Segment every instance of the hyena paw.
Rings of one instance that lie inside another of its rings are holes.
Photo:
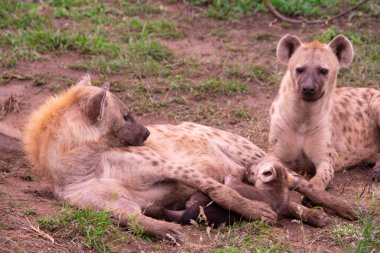
[[[315,227],[323,227],[329,223],[330,219],[326,213],[321,209],[309,209],[309,211],[305,218],[305,223]]]
[[[375,167],[373,173],[372,177],[372,181],[376,182],[380,182],[380,167]]]
[[[185,236],[183,232],[183,228],[179,224],[171,223],[171,226],[164,230],[163,233],[165,233],[165,239],[167,239],[173,242],[174,244],[179,246],[180,245],[184,242]]]
[[[278,216],[272,209],[269,205],[263,202],[257,202],[256,210],[261,213],[258,214],[258,218],[264,220],[270,224],[273,225],[277,223]]]
[[[170,241],[174,244],[178,246],[182,244],[184,241],[185,237],[182,226],[178,224],[169,222],[162,222],[159,226],[155,228],[155,233],[156,237],[163,239],[166,239]]]

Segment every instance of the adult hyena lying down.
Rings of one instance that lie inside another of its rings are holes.
[[[183,123],[179,125],[156,125],[146,128],[134,120],[125,104],[114,95],[109,92],[107,84],[103,89],[91,86],[90,79],[87,75],[79,83],[60,95],[49,100],[33,113],[25,129],[24,140],[24,149],[33,167],[51,178],[55,194],[59,197],[77,206],[110,210],[121,224],[127,225],[129,215],[137,214],[137,221],[145,228],[145,233],[162,238],[168,236],[181,239],[182,234],[181,227],[177,224],[156,220],[142,214],[141,210],[153,203],[159,206],[165,206],[188,198],[196,189],[205,193],[221,206],[240,214],[248,220],[264,219],[272,223],[276,222],[277,216],[268,204],[249,200],[241,196],[237,192],[221,183],[227,175],[242,177],[248,165],[258,162],[266,154],[245,138],[226,132],[192,123]]]
[[[369,88],[336,88],[337,75],[340,67],[348,66],[351,62],[353,57],[353,50],[351,42],[343,36],[338,36],[327,45],[316,41],[309,43],[303,43],[295,36],[287,35],[280,40],[277,50],[277,56],[280,62],[288,64],[288,68],[282,80],[278,95],[272,105],[269,139],[270,152],[289,166],[293,165],[306,171],[315,170],[316,174],[310,181],[316,188],[325,189],[333,178],[335,172],[362,162],[375,163],[373,180],[380,181],[380,91]]]

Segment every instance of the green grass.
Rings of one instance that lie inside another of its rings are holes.
[[[319,19],[326,18],[338,14],[343,10],[349,8],[358,2],[358,0],[345,0],[341,1],[335,0],[271,0],[271,2],[279,12],[285,15]],[[238,19],[247,15],[253,15],[257,12],[266,12],[267,10],[263,2],[265,1],[253,0],[190,0],[189,2],[194,6],[202,6],[209,5],[206,12],[208,16],[218,19]],[[380,7],[374,1],[364,4],[355,11],[358,17],[364,13],[374,16],[378,15],[380,11]]]
[[[32,61],[44,59],[50,54],[60,54],[71,51],[82,55],[80,62],[70,64],[72,68],[90,71],[94,70],[106,74],[113,74],[122,72],[131,73],[140,78],[144,78],[148,76],[167,76],[170,72],[170,67],[174,58],[173,53],[153,38],[177,39],[185,35],[178,27],[176,23],[165,19],[145,20],[140,17],[130,18],[122,18],[126,15],[152,15],[161,13],[161,9],[152,5],[122,1],[110,3],[94,0],[52,0],[45,3],[42,8],[41,3],[33,3],[26,1],[7,1],[0,3],[0,27],[2,34],[0,38],[0,62],[3,67],[11,68],[16,66],[19,60]]]
[[[131,37],[136,37],[140,36],[141,37],[154,36],[163,38],[168,39],[175,39],[180,38],[184,36],[184,32],[180,30],[175,22],[164,19],[152,20],[145,21],[137,18],[133,18],[128,21],[129,31],[136,34],[128,35]]]
[[[214,248],[212,251],[213,253],[230,252],[279,252],[285,252],[290,250],[289,242],[286,241],[284,232],[280,229],[272,227],[261,221],[257,221],[248,223],[247,222],[237,223],[230,227],[224,227],[220,228],[213,241]]]
[[[335,240],[340,246],[344,252],[350,252],[365,253],[376,252],[380,247],[380,227],[379,210],[380,206],[378,196],[376,197],[373,192],[370,205],[366,214],[361,213],[357,222],[355,223],[340,223],[336,225],[333,229],[332,234]]]
[[[191,3],[196,6],[201,6],[207,4],[209,5],[207,11],[207,15],[214,18],[219,19],[237,19],[242,17],[248,14],[252,14],[256,11],[261,10],[261,11],[265,9],[263,6],[262,1],[256,0],[214,0],[210,1],[200,0],[190,0]]]
[[[205,99],[210,96],[223,95],[231,95],[248,93],[248,87],[247,83],[239,80],[214,78],[209,78],[197,84],[193,84],[188,80],[180,80],[182,79],[172,81],[169,85],[169,89],[173,91],[177,91],[190,92],[197,100],[201,100]]]
[[[259,65],[253,63],[249,64],[233,63],[235,64],[225,65],[225,71],[229,78],[233,78],[243,80],[247,82],[254,81],[264,85],[271,85],[277,83],[279,80],[277,76],[277,72],[273,70],[268,70],[268,68],[263,66]]]
[[[327,18],[335,15],[359,2],[358,0],[346,0],[342,1],[336,0],[271,0],[272,3],[279,12],[285,15],[290,16],[298,16],[310,18],[320,19]],[[367,14],[370,9],[374,9],[371,12],[374,14],[378,13],[380,7],[375,5],[373,8],[371,3],[367,3],[355,10],[356,12],[364,10]]]
[[[25,215],[29,216],[33,216],[37,214],[37,212],[35,210],[31,209],[25,209],[24,212]]]
[[[40,218],[37,220],[43,230],[45,230],[51,233],[58,234],[62,237],[66,238],[70,238],[78,240],[83,240],[85,246],[90,249],[93,248],[101,252],[112,251],[111,243],[116,240],[123,240],[127,239],[119,232],[121,232],[116,225],[114,225],[110,217],[110,213],[106,211],[96,211],[88,209],[74,209],[69,206],[66,206],[58,212],[55,218],[50,217]]]

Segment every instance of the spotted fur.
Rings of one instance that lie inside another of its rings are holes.
[[[278,59],[284,64],[288,64],[288,68],[282,80],[279,92],[271,107],[271,118],[269,138],[270,152],[286,164],[295,168],[310,171],[315,171],[315,175],[310,181],[316,188],[325,189],[333,178],[335,172],[362,162],[374,163],[378,173],[374,175],[375,179],[380,180],[380,134],[379,130],[380,122],[380,91],[370,88],[336,88],[337,77],[340,67],[348,66],[351,62],[353,57],[353,50],[351,42],[343,36],[338,36],[327,45],[319,42],[303,43],[295,36],[287,35],[279,43],[277,50]]]

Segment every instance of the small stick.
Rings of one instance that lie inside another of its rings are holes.
[[[54,238],[43,231],[41,230],[40,229],[38,225],[36,226],[32,225],[28,218],[26,218],[29,224],[31,230],[36,233],[43,238],[49,240],[53,243],[55,242]]]
[[[324,20],[313,20],[295,19],[285,16],[279,12],[277,10],[270,1],[265,1],[265,5],[274,16],[282,21],[283,21],[294,24],[303,24],[301,23],[310,24],[327,24],[336,19],[352,11],[367,2],[369,1],[367,0],[362,0],[362,1],[351,7],[345,10],[334,16]]]

